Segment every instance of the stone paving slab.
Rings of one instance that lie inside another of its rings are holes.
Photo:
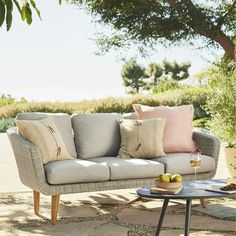
[[[129,209],[125,209],[123,210],[117,215],[120,222],[125,223],[138,224],[150,226],[157,226],[160,214],[159,212],[150,211],[130,208]],[[198,216],[192,215],[191,218],[191,229],[204,230],[228,231],[235,231],[235,222],[233,221],[225,221],[208,217],[206,216]],[[184,227],[184,215],[180,215],[166,214],[163,223],[162,227],[175,228],[179,228],[183,229]]]
[[[34,208],[32,204],[0,204],[0,217],[2,221],[14,221],[21,222],[21,223],[29,221],[29,220],[40,219],[40,217],[43,219],[50,219],[51,215],[51,213],[50,204],[45,202],[41,201],[40,208],[40,216],[36,216],[34,213]],[[66,218],[79,217],[85,218],[88,217],[94,217],[98,216],[99,210],[98,206],[94,205],[83,204],[79,204],[73,203],[75,204],[66,205],[62,203],[60,203],[58,215],[58,219],[66,217]],[[105,214],[104,210],[102,214]]]
[[[236,201],[227,201],[223,203],[213,204],[208,204],[206,208],[196,207],[192,208],[192,210],[204,213],[205,214],[213,216],[224,219],[225,218],[235,217],[236,219]]]
[[[154,201],[143,201],[137,202],[137,203],[132,205],[132,208],[143,210],[147,210],[151,211],[160,212],[162,208],[163,202],[163,200],[156,200]],[[183,204],[181,204],[169,202],[167,210],[167,212],[172,212],[181,209],[185,209],[185,205]]]
[[[69,194],[65,194],[60,196],[60,202],[67,204],[88,204],[109,205],[123,205],[131,200],[135,199],[137,196],[135,189],[123,189],[121,190],[112,190],[108,191],[92,192],[81,193]],[[28,203],[33,203],[33,195],[32,191],[28,192],[14,194],[10,193],[3,193],[2,195],[11,200],[9,203],[18,203],[22,201],[28,200],[30,202]],[[40,194],[40,200],[41,202],[50,203],[51,199],[50,196],[46,196],[42,194]]]
[[[49,225],[41,226],[40,228],[36,227],[30,227],[19,229],[9,229],[1,231],[0,232],[0,236],[32,236],[30,235],[39,236],[43,236],[47,235],[54,236],[66,236],[64,235],[73,236],[103,236],[101,235],[108,236],[127,236],[128,232],[128,229],[124,227],[116,225],[110,222],[94,220],[94,221],[79,222],[77,223],[58,224],[55,226]]]
[[[232,236],[232,234],[222,233],[215,232],[211,231],[193,231],[195,232],[190,232],[189,236]],[[160,236],[184,236],[183,230],[165,230],[161,231],[161,232]]]

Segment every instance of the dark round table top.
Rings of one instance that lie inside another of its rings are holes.
[[[230,194],[228,193],[223,193],[208,191],[205,189],[209,189],[213,187],[220,186],[225,186],[226,184],[226,180],[221,180],[215,179],[217,180],[203,180],[199,181],[199,180],[195,181],[183,182],[183,189],[179,194],[173,195],[167,194],[151,193],[150,191],[150,187],[144,187],[137,190],[137,194],[142,197],[160,199],[190,199],[209,198],[216,198],[227,197],[236,196],[235,192]]]

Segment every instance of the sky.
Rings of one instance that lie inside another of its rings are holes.
[[[33,23],[29,26],[21,21],[18,12],[14,10],[12,29],[7,33],[4,25],[0,30],[0,93],[8,94],[17,99],[22,97],[32,101],[78,101],[86,99],[103,98],[109,96],[125,96],[125,88],[122,84],[122,80],[120,74],[122,63],[115,52],[110,52],[102,56],[95,55],[97,48],[94,40],[97,30],[97,26],[91,22],[91,17],[77,7],[65,4],[59,5],[57,0],[44,0],[36,2],[41,12],[42,20],[41,22],[34,13],[33,19]],[[214,60],[217,54],[208,50],[196,50],[182,46],[178,47],[166,48],[158,47],[158,51],[149,57],[145,58],[137,57],[138,61],[145,66],[152,62],[160,63],[165,59],[171,61],[175,60],[180,63],[190,61],[192,65],[189,74],[193,75],[205,69],[210,65],[210,61]],[[132,52],[127,56],[132,56]]]

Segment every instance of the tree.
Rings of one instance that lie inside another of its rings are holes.
[[[185,79],[187,79],[189,77],[189,73],[188,70],[191,65],[191,63],[185,63],[179,64],[175,61],[172,63],[169,62],[165,60],[163,62],[164,74],[168,76],[172,79],[178,81]]]
[[[142,87],[145,85],[144,78],[145,69],[136,62],[136,60],[132,59],[131,59],[125,63],[122,67],[121,74],[121,76],[123,80],[124,86],[128,88],[128,90],[127,92],[131,94],[139,93],[141,87]]]
[[[189,74],[188,69],[189,69],[191,65],[189,62],[185,63],[179,64],[175,61],[173,62],[169,62],[165,60],[164,60],[161,65],[159,64],[153,63],[149,64],[145,72],[145,76],[149,79],[146,82],[145,90],[152,90],[153,93],[155,91],[153,90],[158,90],[158,86],[160,85],[160,82],[167,83],[169,81],[168,85],[166,84],[167,87],[169,84],[171,88],[173,85],[177,87],[177,85],[174,81],[170,81],[173,80],[178,81],[189,78]],[[162,87],[165,87],[165,85],[162,84]]]
[[[162,65],[160,65],[156,63],[153,63],[149,64],[145,72],[146,76],[151,79],[149,86],[146,86],[150,88],[150,87],[154,87],[156,86],[158,81],[162,75],[163,74],[163,70],[161,66]]]
[[[224,49],[225,53],[230,60],[235,60],[235,47],[234,40],[236,36],[235,26],[236,24],[236,0],[221,0],[217,1],[213,0],[204,1],[200,0],[123,0],[116,1],[112,0],[105,0],[101,1],[95,0],[76,0],[75,2],[82,5],[89,13],[93,15],[96,21],[105,25],[108,25],[112,27],[111,35],[104,35],[98,39],[98,44],[102,46],[104,51],[108,50],[112,47],[122,47],[126,45],[136,44],[140,44],[144,46],[154,46],[158,43],[165,45],[187,42],[193,43],[195,39],[201,38],[206,42],[205,46],[216,45],[220,46]]]

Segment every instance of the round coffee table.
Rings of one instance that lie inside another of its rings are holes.
[[[211,188],[212,185],[217,185],[226,184],[226,180],[205,180],[203,181],[195,181],[183,182],[183,189],[179,194],[173,195],[164,194],[152,193],[150,191],[150,187],[144,187],[137,190],[137,194],[142,197],[149,198],[159,199],[163,199],[164,200],[156,232],[155,236],[159,236],[161,229],[162,224],[168,203],[170,199],[185,199],[186,201],[185,214],[185,221],[184,236],[188,236],[189,234],[190,216],[192,199],[200,199],[215,198],[228,197],[235,196],[235,194],[223,193],[214,192],[205,190]]]

